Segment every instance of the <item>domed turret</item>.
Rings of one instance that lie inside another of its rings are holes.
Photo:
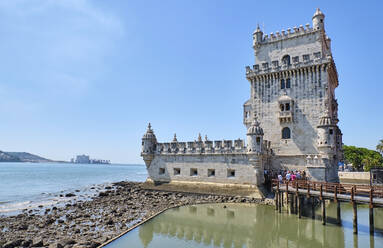
[[[335,147],[336,137],[337,126],[335,125],[333,120],[330,115],[328,110],[326,110],[323,116],[320,119],[318,127],[317,125],[318,131],[318,139],[317,144],[319,149],[323,152],[327,153],[331,152],[332,148]]]
[[[255,113],[254,116],[253,121],[250,127],[248,128],[247,133],[248,146],[247,148],[248,152],[262,152],[263,135],[264,135],[263,129],[260,127],[260,123],[257,121],[257,117]]]
[[[145,154],[149,154],[154,153],[154,152],[156,148],[156,144],[157,142],[156,137],[151,127],[151,125],[149,122],[148,127],[146,132],[143,136],[142,141],[142,153]]]
[[[260,28],[258,24],[257,26],[257,28],[254,32],[253,34],[254,46],[257,42],[258,43],[262,42],[263,37],[263,33]]]
[[[316,30],[320,29],[324,30],[324,20],[325,16],[321,11],[318,7],[312,18],[313,25],[313,29]]]

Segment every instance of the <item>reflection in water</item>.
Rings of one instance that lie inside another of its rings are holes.
[[[328,247],[376,247],[383,246],[383,236],[378,234],[371,239],[368,232],[368,214],[368,209],[359,208],[358,213],[360,227],[358,236],[352,234],[352,211],[348,203],[342,206],[342,227],[330,224],[336,215],[336,206],[331,204],[327,208],[329,225],[323,226],[320,221],[305,217],[298,219],[296,215],[284,214],[277,213],[272,206],[227,204],[225,208],[223,204],[210,204],[206,205],[188,206],[169,210],[150,221],[142,225],[121,238],[111,243],[108,247],[154,247],[158,248],[165,247],[222,247],[226,248],[237,247]],[[376,220],[382,213],[378,208],[375,212]],[[382,223],[376,223],[377,231]],[[311,216],[311,213],[307,212],[307,216]]]

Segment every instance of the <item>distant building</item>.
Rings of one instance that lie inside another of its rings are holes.
[[[75,160],[73,157],[71,160],[72,163],[87,164],[110,164],[110,160],[96,159],[90,159],[90,156],[86,155],[77,155]]]
[[[88,164],[90,164],[90,157],[87,155],[77,155],[76,158],[75,163]]]

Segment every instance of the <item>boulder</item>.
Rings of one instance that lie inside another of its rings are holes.
[[[20,246],[23,241],[24,240],[19,239],[19,240],[10,241],[4,244],[3,247],[4,248],[12,248]]]

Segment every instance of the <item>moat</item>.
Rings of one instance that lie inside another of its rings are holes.
[[[191,247],[195,248],[206,247],[301,247],[383,247],[383,209],[375,209],[375,235],[370,237],[368,225],[368,208],[358,207],[358,235],[353,235],[352,218],[352,209],[350,204],[342,204],[342,226],[333,224],[336,216],[336,205],[330,203],[327,209],[327,218],[328,222],[326,226],[321,223],[319,209],[317,209],[317,219],[314,220],[305,216],[311,216],[310,209],[304,210],[304,216],[300,220],[296,215],[285,213],[279,214],[272,206],[249,204],[205,204],[199,205],[186,206],[168,210],[151,220],[136,228],[107,246],[108,248],[121,247],[143,247],[147,248],[154,247],[158,248],[165,247]]]

